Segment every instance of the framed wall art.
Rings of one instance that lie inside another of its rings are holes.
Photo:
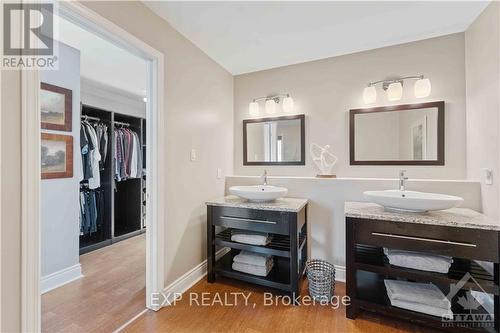
[[[73,177],[73,136],[45,133],[41,133],[41,178],[44,179],[65,178],[69,178]]]
[[[41,128],[51,130],[65,131],[72,132],[72,91],[68,89],[45,83],[42,82],[40,91],[41,119]]]

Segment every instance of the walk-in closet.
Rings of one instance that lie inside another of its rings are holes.
[[[80,138],[84,179],[80,183],[80,200],[81,214],[80,223],[80,255],[113,243],[145,232],[145,195],[146,191],[145,156],[146,143],[145,138],[145,119],[106,110],[82,104],[81,113],[81,131]],[[98,164],[99,176],[98,180],[87,172],[96,169],[94,162]],[[93,146],[91,140],[86,138],[97,135],[97,146]],[[95,159],[96,148],[99,152],[100,160]],[[88,142],[88,147],[82,146],[84,141]]]

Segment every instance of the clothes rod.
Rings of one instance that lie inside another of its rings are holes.
[[[130,124],[128,123],[118,121],[114,121],[114,124],[117,125],[126,126],[130,126]]]
[[[97,117],[94,117],[85,115],[81,115],[81,118],[87,120],[89,119],[92,120],[100,121],[101,119]]]

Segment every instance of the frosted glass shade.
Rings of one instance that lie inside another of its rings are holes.
[[[371,104],[376,102],[377,95],[375,86],[368,86],[370,87],[366,87],[363,92],[363,99],[365,104]]]
[[[257,102],[251,102],[249,105],[249,114],[252,116],[258,116],[259,114],[259,106]]]
[[[276,111],[276,102],[274,100],[270,99],[266,101],[265,105],[265,109],[267,114],[274,114]]]
[[[389,85],[387,91],[387,97],[389,101],[396,101],[401,99],[403,90],[402,89],[402,84],[399,82],[395,82],[390,84]]]
[[[293,98],[289,97],[285,97],[283,100],[283,110],[285,113],[289,113],[293,112],[294,108],[294,103]]]
[[[431,84],[429,79],[428,78],[424,78],[416,81],[414,87],[414,93],[416,98],[420,98],[427,97],[430,95],[431,89]]]

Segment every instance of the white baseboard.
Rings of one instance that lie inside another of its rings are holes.
[[[336,273],[335,276],[335,280],[341,282],[346,282],[346,270],[345,266],[335,265],[335,269]]]
[[[57,288],[83,277],[81,270],[81,266],[79,262],[78,264],[61,270],[42,277],[40,283],[41,293],[43,294],[49,291]]]
[[[207,260],[205,260],[196,266],[176,280],[168,286],[163,290],[163,294],[166,295],[168,302],[167,304],[171,304],[174,300],[175,296],[183,293],[189,289],[204,277],[206,276],[207,272]],[[216,254],[216,259],[218,259],[230,251],[230,248],[224,248],[219,250]]]

